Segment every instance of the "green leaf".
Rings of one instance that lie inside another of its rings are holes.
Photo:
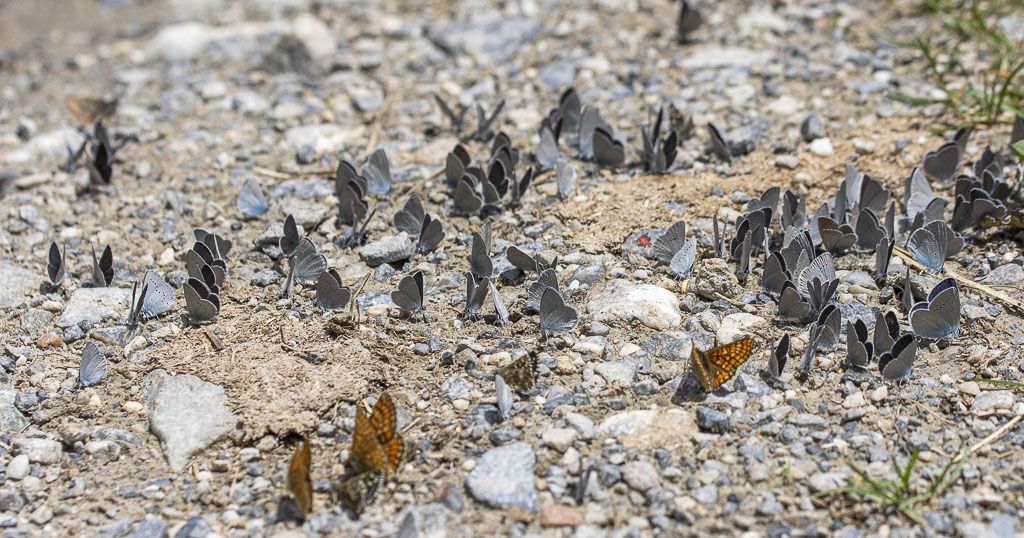
[[[1012,149],[1019,159],[1024,163],[1024,140],[1020,140],[1011,146]]]

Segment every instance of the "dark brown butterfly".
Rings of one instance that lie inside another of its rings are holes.
[[[539,361],[535,354],[526,354],[518,359],[498,369],[496,373],[502,377],[508,384],[513,386],[522,391],[531,391],[535,385]]]
[[[377,471],[367,471],[344,480],[337,480],[332,483],[332,500],[336,503],[349,508],[358,515],[374,502],[387,482],[384,473]]]

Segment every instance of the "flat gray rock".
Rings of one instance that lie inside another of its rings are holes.
[[[477,501],[490,507],[499,509],[511,506],[533,512],[539,511],[539,500],[534,485],[535,455],[531,446],[523,442],[517,442],[489,450],[479,459],[475,467],[466,478],[465,484],[471,496]]]
[[[415,251],[416,246],[410,237],[405,231],[398,234],[383,238],[382,240],[369,243],[359,249],[359,254],[362,260],[370,267],[375,267],[387,263],[395,262],[407,259],[412,256]]]
[[[0,282],[4,283],[0,288],[0,308],[11,308],[28,301],[30,295],[38,290],[44,277],[40,274],[36,274],[32,272],[9,264],[10,263],[0,261]]]
[[[75,291],[66,305],[63,312],[56,322],[58,327],[67,327],[79,324],[84,321],[91,325],[95,325],[104,321],[113,319],[124,320],[127,316],[127,310],[131,295],[131,290],[124,288],[100,287],[102,288],[81,288]]]
[[[0,433],[15,430],[21,430],[27,425],[27,421],[23,414],[15,407],[15,399],[18,393],[17,391],[10,389],[0,389]]]
[[[159,368],[148,375],[146,381],[146,401],[151,430],[160,440],[165,455],[172,470],[179,472],[183,469],[192,455],[205,448],[235,428],[236,420],[225,404],[228,399],[222,388],[191,375],[170,376]]]
[[[522,46],[534,38],[541,31],[541,23],[535,19],[524,17],[505,17],[496,12],[475,19],[469,23],[457,23],[446,26],[431,37],[439,46],[453,53],[468,53],[474,56],[496,60],[505,58],[513,54]]]

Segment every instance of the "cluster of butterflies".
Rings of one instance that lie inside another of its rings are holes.
[[[471,156],[465,146],[459,143],[446,155],[445,170],[446,185],[451,189],[453,202],[451,211],[453,215],[468,216],[482,213],[491,214],[502,211],[503,204],[509,207],[516,207],[520,205],[522,197],[532,182],[534,173],[533,167],[527,168],[518,179],[515,169],[521,158],[521,152],[512,145],[508,136],[504,133],[500,133],[493,137],[490,155],[484,165],[473,165]],[[509,199],[505,201],[506,194]]]
[[[110,100],[86,99],[69,97],[64,101],[68,110],[82,124],[91,125],[90,129],[80,130],[86,137],[76,150],[66,145],[68,157],[62,169],[70,174],[77,169],[78,161],[85,155],[85,164],[89,172],[91,184],[99,186],[109,185],[112,181],[114,156],[128,141],[127,137],[114,146],[110,134],[102,122],[104,118],[112,116],[117,107],[117,99]]]
[[[82,284],[87,287],[109,287],[113,282],[114,276],[112,248],[107,244],[98,258],[93,247],[92,252],[92,268],[91,277]],[[68,276],[66,253],[66,247],[62,250],[55,242],[51,242],[48,250],[47,263],[47,276],[49,280],[50,288],[57,289]]]
[[[375,502],[385,488],[386,481],[396,475],[406,456],[406,445],[397,428],[397,414],[393,399],[385,393],[378,398],[371,414],[367,414],[362,404],[357,404],[355,426],[352,436],[352,444],[349,454],[347,475],[331,481],[331,498],[334,503],[350,509],[358,515]],[[297,519],[304,520],[313,512],[313,491],[311,475],[311,451],[309,441],[301,438],[296,444],[294,453],[287,471],[286,482]]]
[[[227,260],[233,243],[215,233],[198,228],[193,231],[195,241],[185,256],[186,268],[189,278],[183,285],[183,292],[188,316],[193,324],[212,320],[219,314],[221,306],[220,292],[225,283],[227,275]],[[144,287],[143,299],[149,291]]]

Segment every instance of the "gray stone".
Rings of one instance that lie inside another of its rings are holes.
[[[595,439],[598,433],[595,423],[589,418],[581,414],[570,412],[566,412],[563,417],[569,425],[579,433],[579,438],[584,441],[589,441]]]
[[[1008,409],[1013,406],[1015,399],[1013,392],[1006,390],[997,390],[993,391],[987,391],[983,392],[976,397],[970,408],[972,412],[976,414],[987,415],[1001,409]]]
[[[24,312],[21,317],[21,327],[28,335],[35,335],[47,328],[55,315],[53,313],[37,308],[33,308]]]
[[[780,168],[791,170],[796,169],[799,165],[799,160],[796,156],[787,154],[776,157],[775,161],[775,165]]]
[[[519,17],[505,17],[499,13],[494,12],[475,18],[471,23],[455,23],[442,28],[433,34],[432,38],[439,46],[448,51],[458,53],[464,52],[482,59],[500,60],[509,56],[535,37],[541,30],[541,23],[533,18]]]
[[[642,343],[643,349],[649,354],[655,357],[673,360],[686,360],[690,357],[693,346],[693,341],[692,337],[689,333],[681,331],[666,331],[652,335]]]
[[[6,474],[9,479],[16,480],[20,480],[24,478],[28,475],[30,468],[30,461],[28,455],[22,454],[13,458],[7,465]]]
[[[716,503],[718,499],[718,489],[714,484],[710,484],[697,489],[690,494],[697,502],[706,505],[708,505]]]
[[[89,325],[95,325],[108,320],[123,320],[127,315],[127,309],[131,294],[131,290],[126,288],[104,287],[97,288],[80,288],[75,291],[66,305],[63,312],[56,322],[57,326],[64,328],[84,322]]]
[[[758,515],[770,517],[781,513],[784,508],[782,504],[774,498],[773,494],[767,493],[763,501],[757,506],[756,511]]]
[[[19,392],[15,397],[15,405],[19,411],[25,414],[30,414],[39,408],[39,399],[34,390],[29,390],[27,391]]]
[[[0,308],[10,308],[27,302],[32,294],[37,293],[43,280],[42,273],[38,274],[12,265],[5,261],[0,261],[0,282],[4,282],[0,289]]]
[[[588,304],[588,311],[594,320],[605,322],[615,320],[636,321],[648,327],[661,330],[677,326],[681,323],[678,298],[672,291],[649,284],[638,284],[622,279],[615,279],[607,283],[599,296]]]
[[[639,491],[644,492],[660,486],[657,470],[650,463],[643,461],[634,461],[623,465],[621,469],[623,480],[631,487]]]
[[[23,429],[28,423],[23,414],[19,411],[15,405],[15,399],[18,393],[14,390],[10,389],[0,389],[0,433],[8,431]]]
[[[452,401],[458,398],[466,397],[473,389],[473,384],[461,377],[450,377],[443,382],[441,386],[442,393],[448,401]]]
[[[137,529],[127,538],[162,538],[166,535],[169,525],[167,522],[161,519],[140,519]]]
[[[145,382],[145,393],[151,431],[160,439],[164,453],[172,470],[179,472],[183,469],[192,455],[208,446],[235,428],[236,419],[225,405],[227,398],[222,388],[191,375],[170,376],[159,368],[148,375]]]
[[[107,439],[119,441],[135,447],[141,446],[142,440],[134,434],[125,430],[118,429],[101,426],[97,426],[92,429],[91,435],[93,439],[100,440],[107,440]]]
[[[737,296],[743,291],[731,269],[725,261],[718,258],[710,258],[697,262],[694,272],[688,284],[688,290],[697,294],[709,300],[719,300],[719,295],[729,298]]]
[[[429,504],[417,504],[404,509],[398,516],[396,520],[401,522],[397,536],[405,538],[440,538],[446,536],[446,527],[452,513],[443,504],[437,503]]]
[[[1024,280],[1024,268],[1016,264],[1011,263],[999,266],[986,276],[981,282],[992,285],[1019,286]]]
[[[858,319],[865,323],[869,330],[873,329],[876,316],[876,309],[859,303],[842,303],[838,305],[842,319],[843,334],[840,339],[845,344],[845,326],[846,322],[855,323]]]
[[[715,409],[701,406],[696,409],[696,420],[699,427],[703,430],[718,433],[720,433],[727,428],[729,421],[729,417],[724,413]]]
[[[97,441],[90,441],[84,445],[85,452],[96,459],[112,461],[117,459],[120,455],[121,447],[117,442],[110,440],[99,440]]]
[[[375,267],[385,263],[390,263],[405,260],[412,256],[415,251],[415,244],[406,232],[402,232],[396,235],[386,237],[378,241],[370,242],[359,249],[360,258],[370,267]]]
[[[488,450],[478,461],[475,467],[466,478],[465,484],[468,491],[475,500],[493,508],[499,509],[512,506],[532,512],[539,511],[539,501],[534,483],[535,456],[531,446],[523,441]]]
[[[579,281],[581,285],[585,285],[594,286],[603,280],[606,274],[606,270],[604,266],[599,264],[583,266],[576,269],[570,276],[568,282],[575,280]]]
[[[601,363],[594,367],[594,371],[612,385],[627,386],[635,381],[638,368],[637,361],[630,358],[625,358],[619,360]]]
[[[25,454],[32,463],[47,464],[53,464],[59,462],[62,452],[62,446],[60,442],[54,440],[38,438],[19,437],[13,440],[14,451],[20,454]]]
[[[536,80],[545,86],[548,90],[555,91],[559,91],[563,88],[573,86],[575,79],[575,70],[572,63],[565,61],[554,61],[541,68],[537,75]]]
[[[175,534],[173,538],[205,538],[213,534],[212,526],[201,516],[191,517]]]
[[[750,398],[759,398],[772,392],[771,388],[766,384],[747,374],[740,372],[737,376],[733,384],[735,390],[745,392]]]
[[[820,117],[816,114],[810,114],[802,123],[800,129],[801,136],[805,142],[810,142],[816,139],[824,138],[827,134],[825,130],[824,124]]]

